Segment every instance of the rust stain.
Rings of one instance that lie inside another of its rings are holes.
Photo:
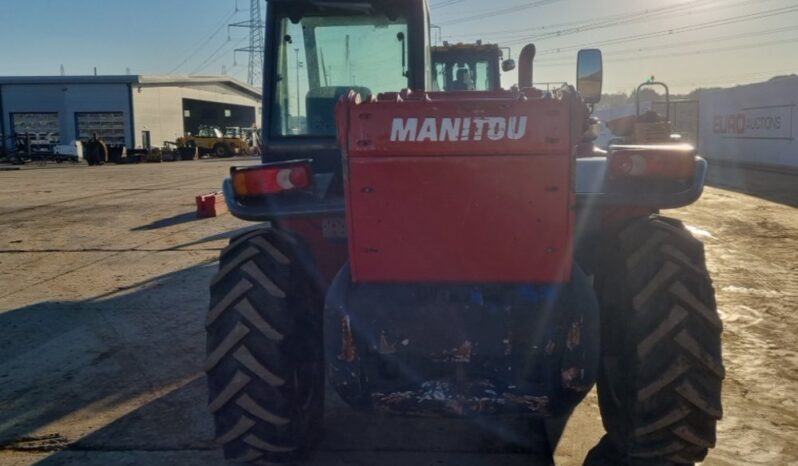
[[[545,348],[545,353],[551,355],[549,354],[553,354],[556,348],[556,345],[553,340],[549,340]]]
[[[397,392],[386,394],[378,392],[372,394],[372,398],[381,403],[388,405],[395,405],[415,399],[417,393],[413,391],[404,391],[402,392]]]
[[[581,319],[572,323],[567,335],[566,342],[566,347],[570,350],[572,350],[579,346],[581,342],[581,335],[582,321]]]
[[[579,377],[580,370],[575,367],[570,368],[562,370],[562,379],[563,385],[568,386],[575,380]]]
[[[543,411],[549,405],[549,398],[545,396],[518,395],[510,393],[504,393],[503,397],[509,401],[516,404],[526,406],[531,411]]]
[[[454,351],[454,362],[470,362],[471,358],[473,347],[472,343],[468,340],[467,340]]]
[[[460,346],[444,350],[439,353],[434,353],[430,355],[430,359],[435,362],[446,363],[446,362],[453,363],[470,363],[473,352],[473,343],[466,339]]]
[[[396,353],[396,347],[395,343],[391,343],[387,338],[384,331],[382,332],[380,337],[379,348],[379,353],[384,355],[387,354],[392,354]]]
[[[488,379],[460,383],[447,379],[428,380],[415,389],[393,392],[376,392],[371,394],[371,399],[378,410],[385,412],[401,412],[405,414],[470,416],[482,414],[513,413],[519,414],[531,412],[546,415],[551,401],[549,397],[515,393],[513,387],[508,387],[508,391],[497,391],[495,386]]]
[[[353,362],[357,356],[357,352],[351,328],[351,323],[349,315],[342,317],[342,346],[341,353],[338,358],[347,362]]]
[[[571,367],[563,370],[561,374],[562,384],[565,388],[578,392],[589,391],[591,387],[583,384],[583,375],[582,370],[576,367]]]

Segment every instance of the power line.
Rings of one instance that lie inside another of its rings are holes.
[[[798,25],[794,26],[788,26],[775,29],[749,32],[718,36],[709,37],[698,40],[693,40],[656,46],[644,47],[645,48],[638,47],[619,50],[610,50],[604,51],[605,56],[609,56],[613,61],[619,61],[615,57],[619,55],[638,54],[645,51],[660,50],[677,48],[699,44],[703,45],[709,42],[717,42],[743,38],[749,38],[758,36],[769,35],[798,30]],[[549,64],[553,63],[562,64],[567,64],[559,58],[544,59],[536,61],[536,64]],[[569,60],[568,64],[572,64]]]
[[[764,47],[775,45],[794,43],[798,44],[798,37],[795,38],[781,39],[764,42],[749,44],[720,47],[690,51],[674,52],[663,54],[646,55],[640,56],[615,58],[609,57],[603,61],[613,63],[618,62],[639,61],[645,59],[676,57],[682,57],[690,55],[698,55],[740,50]],[[573,62],[563,62],[555,63],[541,63],[540,66],[547,67],[573,66]]]
[[[214,64],[228,53],[232,51],[232,49],[242,44],[250,38],[244,37],[233,45],[233,47],[228,49],[225,53],[219,54],[225,47],[229,45],[230,41],[229,39],[220,46],[199,65],[191,71],[191,75],[195,74],[201,71]]]
[[[246,73],[246,69],[244,65],[237,63],[232,66],[228,71],[229,76],[238,77],[242,72]],[[245,82],[246,78],[246,76],[240,79]]]
[[[756,13],[752,13],[684,26],[677,27],[653,32],[640,34],[602,41],[594,42],[587,45],[563,47],[539,52],[538,55],[554,54],[569,51],[588,46],[594,46],[613,45],[619,43],[623,43],[656,37],[667,36],[684,32],[690,32],[747,21],[798,11],[798,6],[792,6],[763,11]]]
[[[191,75],[195,74],[208,66],[210,61],[215,57],[216,57],[219,52],[221,52],[224,47],[227,46],[230,40],[224,42],[216,49],[202,62],[189,73]]]
[[[185,57],[183,61],[182,61],[168,72],[167,74],[172,74],[176,71],[182,67],[198,54],[207,45],[219,34],[228,23],[238,12],[237,7],[228,17],[224,19],[217,29],[201,43],[195,48],[193,52]]]
[[[448,7],[459,3],[461,3],[465,0],[442,0],[444,1],[430,5],[430,9],[436,9]]]
[[[563,36],[616,26],[622,24],[648,20],[657,18],[676,17],[694,14],[696,8],[713,7],[713,13],[718,9],[724,9],[751,4],[760,4],[770,0],[743,0],[721,5],[714,6],[711,4],[720,0],[698,0],[652,10],[641,10],[627,14],[607,16],[596,20],[588,20],[574,21],[551,26],[543,26],[535,29],[548,29],[570,24],[576,27],[531,35],[526,34],[517,42],[509,42],[510,45],[531,41],[537,41],[555,38],[559,38]],[[493,33],[500,35],[507,35],[510,31]],[[517,34],[511,34],[511,37],[522,37]],[[705,9],[698,12],[700,13],[708,11]]]
[[[695,24],[646,33],[638,34],[584,44],[574,45],[539,51],[537,56],[557,54],[573,51],[586,47],[596,47],[608,45],[614,45],[665,36],[670,36],[681,33],[687,32],[691,32],[748,21],[760,19],[777,15],[781,15],[791,13],[798,11],[798,6],[792,6],[768,10],[757,13],[753,13]]]
[[[235,52],[235,48],[244,43],[250,38],[246,37],[245,37],[233,44],[233,48],[229,50],[212,61],[211,64],[212,64],[223,58],[226,54],[231,52]],[[233,67],[242,67],[245,65],[241,65],[236,63]],[[260,85],[257,86],[260,87]]]
[[[561,27],[593,23],[593,22],[620,18],[638,14],[647,10],[643,10],[631,13],[616,14],[603,17],[568,21],[534,27],[526,27],[514,29],[506,29],[482,31],[465,34],[453,34],[446,37],[461,37],[493,35],[509,33],[514,33],[527,32],[537,30],[544,30]]]
[[[546,38],[563,36],[623,24],[628,22],[637,21],[663,16],[673,16],[675,12],[680,15],[688,13],[697,6],[708,3],[713,3],[726,0],[693,0],[677,4],[654,9],[637,10],[633,12],[575,21],[564,22],[559,24],[540,26],[530,30],[540,30],[545,32],[529,35],[530,28],[526,28],[510,30],[505,29],[501,30],[465,34],[462,36],[483,36],[488,35],[509,36],[526,40],[536,39],[541,40]],[[551,28],[566,27],[568,28],[550,31]],[[744,3],[765,0],[745,0]],[[686,12],[679,12],[686,8]]]
[[[764,47],[767,46],[794,43],[798,43],[798,37],[781,39],[758,43],[720,47],[692,51],[674,52],[663,54],[648,55],[644,58],[661,58],[678,56],[695,55],[739,50]],[[616,62],[622,62],[639,60],[641,57],[621,57],[623,58],[612,59],[609,61]]]
[[[538,0],[530,3],[493,10],[451,20],[437,23],[441,25],[449,25],[478,20],[497,16],[504,15],[539,7],[558,2],[563,0]]]

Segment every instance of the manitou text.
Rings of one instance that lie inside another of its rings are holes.
[[[396,142],[454,142],[477,141],[485,139],[496,141],[504,139],[518,140],[524,137],[527,127],[528,116],[496,117],[430,118],[394,118],[392,123],[390,140]]]

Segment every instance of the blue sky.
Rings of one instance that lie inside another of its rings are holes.
[[[441,36],[452,42],[477,40],[511,46],[514,56],[526,41],[536,42],[538,53],[535,81],[573,81],[576,48],[600,43],[605,55],[605,91],[628,90],[651,75],[670,84],[677,91],[686,91],[698,86],[722,85],[759,81],[778,74],[798,73],[798,0],[490,0],[431,0],[433,23],[441,25]],[[67,74],[90,74],[96,65],[100,74],[124,74],[128,68],[135,74],[220,74],[224,65],[229,74],[245,80],[247,55],[239,53],[236,64],[232,48],[248,46],[245,29],[227,29],[223,23],[248,20],[248,0],[234,0],[0,0],[5,14],[0,33],[3,50],[0,60],[0,75],[58,75],[63,64]]]

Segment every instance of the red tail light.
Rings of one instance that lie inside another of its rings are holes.
[[[651,178],[690,179],[694,174],[696,165],[695,150],[692,146],[686,144],[672,145],[631,146],[612,146],[609,157],[610,173],[614,178]]]
[[[234,189],[236,196],[260,196],[304,189],[309,188],[313,182],[312,170],[310,164],[306,162],[293,163],[289,162],[276,165],[262,165],[250,167],[232,167],[231,174]]]

